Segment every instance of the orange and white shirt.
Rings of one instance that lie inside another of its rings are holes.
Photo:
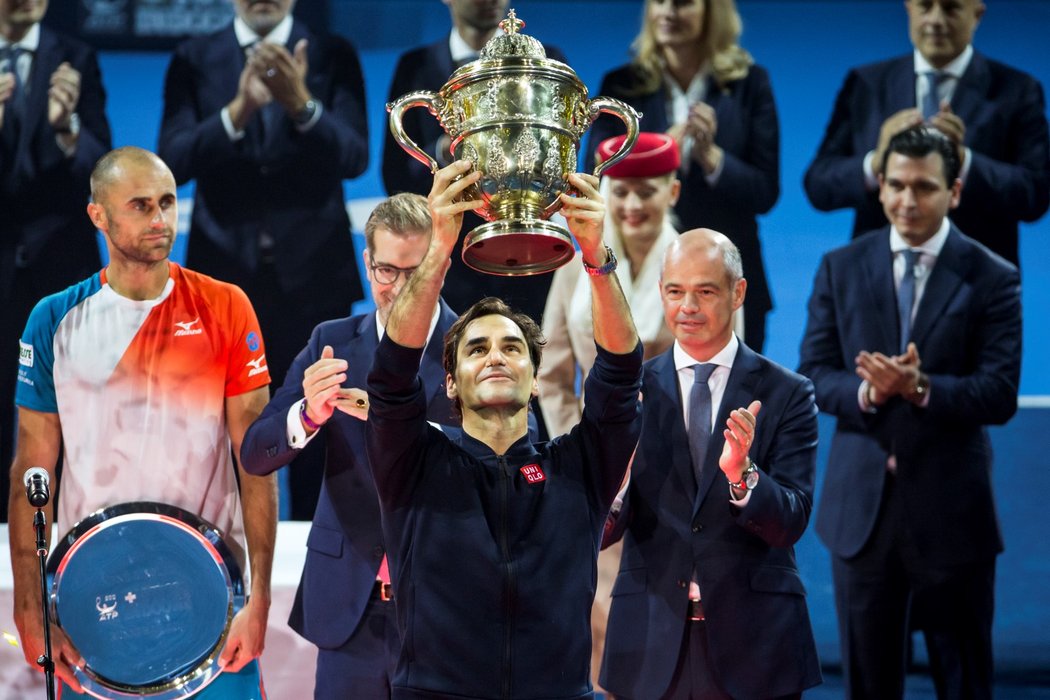
[[[117,504],[143,500],[167,503],[199,515],[222,530],[241,548],[236,557],[245,566],[243,521],[225,417],[225,399],[267,385],[270,381],[260,329],[249,300],[239,288],[170,263],[170,278],[159,298],[138,302],[117,294],[107,283],[105,271],[41,301],[32,312],[21,340],[16,404],[28,409],[60,414],[65,457],[57,522],[63,532],[94,511]]]

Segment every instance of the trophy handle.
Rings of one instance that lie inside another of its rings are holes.
[[[435,159],[427,153],[407,135],[403,127],[403,115],[407,110],[417,107],[426,107],[431,114],[437,118],[440,98],[436,93],[429,91],[416,91],[404,95],[395,101],[386,105],[387,110],[390,114],[389,122],[391,133],[400,146],[411,156],[429,168],[433,174],[440,168]]]
[[[604,171],[627,156],[637,139],[639,131],[639,120],[641,116],[634,108],[615,98],[600,96],[590,100],[590,111],[593,116],[592,121],[601,113],[607,113],[617,117],[626,124],[627,130],[626,138],[620,148],[608,159],[596,165],[593,173],[595,177],[600,177]]]

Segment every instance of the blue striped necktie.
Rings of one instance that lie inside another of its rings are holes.
[[[694,466],[694,474],[699,485],[707,447],[711,437],[712,415],[712,398],[708,382],[717,365],[712,363],[694,364],[694,382],[689,395],[689,444]]]
[[[940,109],[940,100],[938,92],[938,88],[944,77],[944,74],[934,71],[926,71],[921,74],[925,82],[925,91],[924,98],[921,105],[923,118],[927,120],[938,113]]]
[[[912,311],[915,299],[916,267],[921,251],[914,249],[907,249],[902,251],[905,261],[905,269],[898,290],[898,307],[900,338],[900,352],[905,353],[910,338]]]

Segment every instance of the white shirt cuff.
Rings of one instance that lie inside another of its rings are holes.
[[[879,186],[878,178],[872,174],[872,167],[875,155],[875,151],[873,150],[867,153],[863,161],[863,171],[865,186],[870,191],[878,190]]]
[[[305,398],[296,402],[289,408],[286,419],[288,445],[294,449],[303,449],[320,431],[320,429],[308,436],[300,418],[301,406],[305,403]]]
[[[724,169],[725,161],[725,156],[724,153],[722,158],[714,170],[709,174],[704,177],[708,185],[712,187],[716,186]]]
[[[858,389],[858,406],[861,412],[864,413],[873,414],[877,412],[877,407],[871,404],[868,399],[868,390],[870,385],[867,380],[862,380],[862,381]]]
[[[679,170],[684,176],[689,174],[692,166],[692,152],[695,141],[694,137],[690,136],[685,136],[680,145],[680,165]]]
[[[972,164],[972,153],[970,147],[964,147],[963,152],[963,157],[960,169],[959,177],[964,185],[966,181]]]
[[[746,506],[751,498],[752,490],[748,490],[742,498],[738,500],[734,494],[731,485],[729,488],[730,498],[730,502],[735,506],[742,508]]]
[[[236,130],[230,117],[228,107],[223,107],[219,114],[224,128],[230,140],[235,142],[241,140],[245,135],[244,130]]]
[[[610,509],[610,513],[617,514],[621,511],[626,493],[630,484],[630,477],[629,473],[622,486],[616,495]]]

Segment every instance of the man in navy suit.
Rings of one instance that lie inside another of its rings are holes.
[[[48,8],[48,1],[14,2],[0,1],[0,218],[0,347],[9,360],[32,307],[44,296],[57,292],[97,271],[101,265],[94,227],[83,212],[89,198],[89,175],[97,160],[111,148],[110,128],[105,113],[105,93],[95,52],[84,44],[57,33],[40,24]],[[0,463],[9,465],[13,456],[15,371],[8,364],[0,374]],[[8,469],[0,469],[0,502],[7,502]]]
[[[399,58],[389,92],[390,101],[417,90],[438,91],[457,68],[478,58],[478,53],[499,30],[499,23],[506,14],[508,0],[442,0],[448,6],[453,26],[449,35],[432,44],[409,50]],[[455,310],[462,311],[484,296],[497,296],[537,320],[541,319],[552,276],[502,277],[477,272],[462,263],[460,239],[452,253],[452,267],[446,279],[443,296]],[[387,193],[413,192],[425,195],[431,190],[433,176],[428,169],[405,152],[387,128],[383,151],[382,176]],[[450,140],[436,119],[423,108],[406,111],[403,122],[406,133],[443,166],[451,163]],[[564,62],[565,58],[556,47],[545,45],[548,57]],[[483,222],[477,217],[468,213],[465,230],[469,231]]]
[[[812,204],[823,212],[847,207],[855,210],[854,237],[887,224],[879,199],[879,171],[889,140],[898,132],[925,122],[943,132],[960,150],[963,199],[950,218],[961,230],[1011,262],[1018,263],[1018,222],[1038,220],[1050,207],[1050,141],[1042,86],[1033,77],[978,53],[972,48],[972,39],[986,6],[979,0],[906,0],[910,37],[915,49],[914,54],[852,69],[840,91],[823,141],[805,176],[805,189]]]
[[[363,297],[341,182],[362,174],[367,164],[367,135],[363,79],[355,49],[341,38],[313,33],[289,14],[294,0],[259,2],[234,0],[236,16],[232,24],[214,34],[189,40],[176,49],[166,77],[163,114],[158,153],[170,165],[178,182],[197,181],[186,263],[194,269],[240,286],[251,298],[268,342],[267,362],[272,378],[280,382],[314,325],[349,314],[351,304]],[[312,469],[297,469],[291,483],[292,518],[311,519],[323,470],[317,458]],[[323,279],[324,291],[320,294],[317,281]]]
[[[843,662],[850,699],[902,698],[910,613],[920,615],[939,698],[990,698],[992,689],[992,622],[995,557],[1003,549],[991,488],[992,455],[986,425],[1004,423],[1016,412],[1021,352],[1020,280],[1016,267],[963,234],[948,218],[962,191],[957,148],[936,129],[917,126],[890,139],[880,173],[880,198],[890,224],[824,256],[816,276],[801,353],[801,372],[814,379],[820,408],[838,418],[818,511],[817,532],[831,551]]]
[[[733,332],[732,315],[743,303],[746,291],[739,251],[726,236],[706,228],[685,232],[666,252],[660,285],[665,317],[677,340],[670,350],[646,364],[643,377],[643,430],[619,513],[614,503],[605,543],[624,537],[623,558],[614,587],[601,678],[602,685],[617,698],[719,699],[799,698],[803,689],[819,684],[821,678],[804,592],[792,549],[807,527],[812,503],[817,427],[812,383],[749,349]]]
[[[241,455],[246,469],[255,474],[269,474],[294,459],[305,444],[323,432],[326,439],[325,476],[309,537],[306,563],[289,622],[297,632],[318,646],[315,698],[390,698],[390,680],[400,647],[389,586],[377,496],[365,450],[366,392],[362,389],[393,304],[426,253],[430,241],[431,221],[425,198],[414,194],[400,194],[376,206],[365,227],[367,247],[363,255],[376,311],[319,324],[287,374],[284,384],[245,436]],[[445,394],[440,341],[457,316],[440,300],[433,310],[430,340],[420,366],[428,404],[427,418],[442,425],[459,425]]]

